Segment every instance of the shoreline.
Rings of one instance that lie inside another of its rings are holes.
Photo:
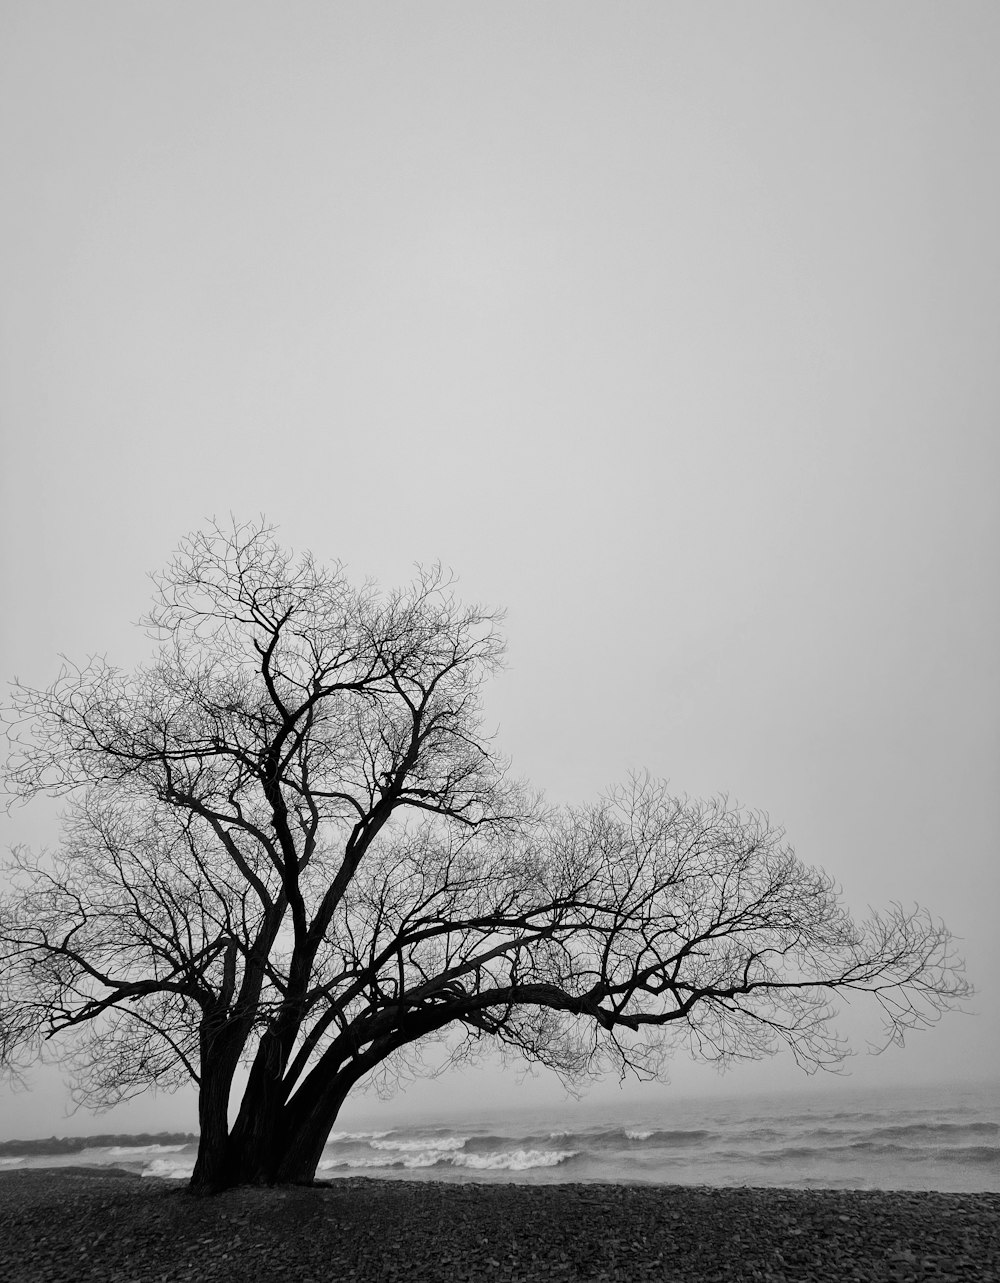
[[[183,1280],[228,1283],[412,1280],[452,1283],[466,1279],[655,1280],[664,1283],[755,1280],[776,1283],[936,1280],[993,1281],[1000,1277],[1000,1194],[621,1184],[491,1184],[340,1178],[307,1187],[240,1188],[206,1199],[191,1198],[179,1182],[137,1176],[122,1169],[63,1167],[0,1171],[0,1276],[13,1283],[101,1280],[107,1283],[174,1283]]]

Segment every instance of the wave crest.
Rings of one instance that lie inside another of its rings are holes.
[[[110,1147],[107,1152],[113,1156],[134,1159],[139,1159],[146,1155],[154,1155],[172,1153],[177,1153],[189,1148],[186,1144],[165,1145],[151,1144],[152,1145],[128,1146],[118,1146]]]
[[[578,1151],[550,1151],[518,1149],[510,1151],[480,1154],[466,1153],[455,1154],[450,1160],[453,1166],[476,1170],[511,1170],[520,1171],[557,1166],[577,1156]]]
[[[464,1149],[466,1139],[450,1135],[438,1138],[420,1138],[408,1140],[391,1140],[373,1139],[370,1143],[371,1148],[378,1150],[406,1153],[423,1152],[431,1152],[442,1153]]]

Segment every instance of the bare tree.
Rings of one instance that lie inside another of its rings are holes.
[[[193,1079],[199,1089],[200,1146],[191,1188],[207,1192],[246,1182],[310,1181],[342,1103],[359,1080],[402,1063],[429,1039],[445,1040],[455,1057],[493,1046],[575,1080],[611,1067],[653,1077],[679,1045],[720,1063],[770,1054],[785,1044],[806,1068],[836,1064],[847,1052],[830,1028],[837,991],[865,991],[881,1004],[890,1040],[931,1021],[969,992],[946,930],[923,912],[896,908],[856,926],[826,875],[804,866],[765,819],[727,805],[676,800],[649,779],[636,779],[584,810],[555,811],[508,778],[481,727],[480,687],[502,660],[498,613],[460,605],[440,567],[422,572],[408,589],[387,594],[281,550],[268,526],[212,527],[187,539],[161,576],[147,626],[160,644],[153,662],[128,675],[95,658],[42,690],[16,684],[8,783],[14,796],[66,796],[64,841],[54,854],[13,853],[11,890],[0,902],[0,1057],[14,1075],[49,1054],[68,1066],[77,1100],[98,1107]],[[241,1065],[247,1078],[233,1124],[228,1113]]]

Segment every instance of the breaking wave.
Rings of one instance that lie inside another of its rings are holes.
[[[500,1150],[484,1153],[465,1153],[459,1144],[448,1149],[438,1148],[416,1149],[394,1157],[381,1158],[370,1155],[323,1159],[320,1164],[320,1170],[325,1172],[379,1169],[383,1170],[400,1169],[412,1170],[436,1167],[447,1167],[478,1171],[522,1171],[559,1166],[576,1157],[577,1151],[566,1151],[527,1149]]]
[[[477,1170],[507,1170],[520,1171],[557,1166],[569,1161],[577,1156],[577,1151],[546,1151],[518,1149],[512,1151],[482,1154],[457,1153],[452,1160],[456,1166]]]
[[[442,1138],[385,1140],[381,1139],[373,1139],[370,1143],[372,1149],[406,1153],[415,1152],[445,1152],[463,1148],[466,1142],[463,1138],[451,1134]]]
[[[162,1154],[180,1152],[190,1147],[184,1144],[168,1145],[152,1144],[141,1146],[118,1146],[110,1147],[107,1151],[112,1157],[122,1157],[130,1159],[140,1159],[147,1155],[152,1156]]]
[[[165,1158],[155,1158],[142,1169],[141,1173],[142,1177],[157,1177],[174,1180],[189,1179],[194,1169],[195,1163],[195,1158],[193,1154],[186,1158],[169,1159]]]

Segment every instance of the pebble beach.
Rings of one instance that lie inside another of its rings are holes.
[[[216,1283],[291,1283],[496,1280],[655,1280],[665,1283],[766,1280],[777,1283],[938,1280],[993,1283],[1000,1278],[1000,1194],[574,1184],[531,1186],[342,1179],[309,1187],[234,1190],[211,1198],[195,1199],[176,1183],[105,1169],[65,1168],[0,1172],[0,1277],[8,1283],[100,1280],[104,1283]]]

